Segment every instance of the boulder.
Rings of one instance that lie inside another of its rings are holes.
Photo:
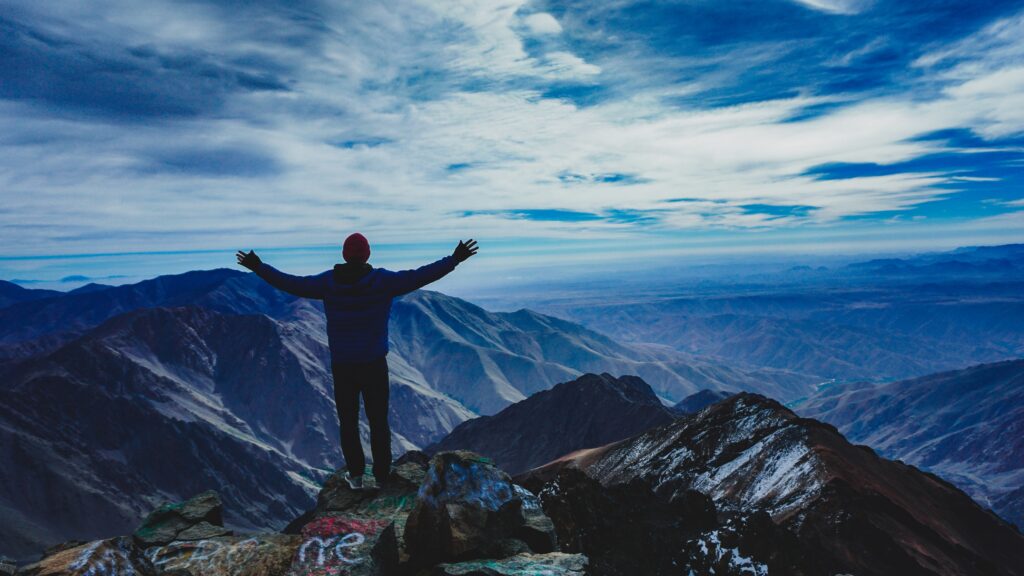
[[[378,518],[367,518],[344,514],[333,514],[323,516],[303,526],[300,542],[287,572],[287,576],[320,576],[326,574],[344,574],[352,576],[388,576],[396,573],[398,562],[398,547],[393,520]]]
[[[500,558],[527,551],[542,553],[553,551],[555,543],[554,528],[541,509],[539,501],[528,492],[514,485],[509,476],[488,460],[469,451],[440,452],[432,458],[426,477],[420,486],[413,509],[409,515],[405,531],[405,543],[414,563],[424,566],[446,561],[461,561],[479,558]]]
[[[363,490],[353,491],[344,480],[344,470],[338,470],[328,478],[318,496],[316,506],[292,521],[282,532],[290,534],[302,534],[305,526],[321,518],[332,516],[340,516],[355,519],[384,520],[393,524],[393,531],[399,562],[406,562],[408,558],[404,543],[404,531],[407,517],[415,502],[417,491],[425,477],[429,458],[420,451],[409,451],[393,464],[393,474],[390,484],[380,487],[367,475],[367,485]]]
[[[543,554],[521,554],[502,559],[477,560],[455,563],[440,564],[433,569],[432,576],[582,576],[586,574],[587,558],[581,554],[556,553]]]
[[[222,504],[217,492],[210,490],[199,494],[184,502],[178,503],[168,503],[159,507],[148,515],[133,536],[137,545],[144,548],[169,544],[176,540],[200,540],[233,534],[223,527]]]
[[[122,536],[114,538],[90,542],[82,545],[64,549],[43,558],[37,562],[23,567],[18,571],[18,575],[41,576],[155,576],[158,572],[131,537]]]
[[[266,534],[255,534],[246,536],[229,536],[190,541],[175,541],[165,545],[150,547],[145,550],[146,556],[157,569],[161,570],[164,576],[175,570],[193,576],[280,576],[286,573],[302,539],[296,535]]]

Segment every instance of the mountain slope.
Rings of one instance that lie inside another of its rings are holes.
[[[780,370],[733,367],[662,347],[625,346],[577,324],[524,310],[514,313],[492,313],[462,300],[422,289],[395,301],[390,329],[393,356],[401,356],[406,365],[420,374],[416,382],[456,399],[468,409],[478,413],[493,413],[538,391],[588,372],[641,375],[663,397],[675,401],[703,388],[747,389],[787,398],[805,397],[816,380],[805,375]],[[158,306],[198,306],[229,314],[265,314],[325,342],[322,304],[316,301],[298,299],[274,289],[253,274],[219,269],[164,276],[138,283],[15,305],[0,310],[0,361],[14,361],[49,351],[109,318],[133,310]]]
[[[851,445],[831,426],[800,417],[770,399],[745,393],[637,437],[561,459],[529,473],[530,478],[552,477],[560,468],[579,467],[608,486],[637,479],[653,484],[657,492],[676,499],[693,489],[711,495],[720,509],[741,511],[766,510],[776,522],[796,536],[805,549],[814,551],[815,557],[806,560],[817,567],[812,573],[972,575],[976,574],[1024,574],[1024,538],[1014,528],[941,479],[901,463],[882,459],[865,447]]]
[[[737,369],[661,347],[627,346],[577,324],[525,310],[512,313],[492,313],[470,303],[434,292],[420,290],[394,303],[391,327],[392,350],[418,369],[432,386],[480,414],[492,414],[539,391],[589,372],[641,376],[662,397],[675,401],[704,388],[736,390],[747,389],[793,397],[805,394],[813,380],[801,375],[782,371]]]
[[[588,374],[538,393],[491,416],[485,416],[463,422],[440,441],[425,450],[429,453],[463,449],[472,451],[493,459],[498,466],[511,473],[519,473],[573,450],[603,445],[672,421],[675,415],[660,402],[648,385],[637,377],[615,378],[607,374]]]
[[[903,381],[874,386],[827,388],[798,405],[797,409],[801,414],[833,424],[851,440],[869,445],[888,457],[897,458],[934,472],[958,485],[974,497],[1019,526],[1024,526],[1024,516],[1015,493],[1024,489],[1024,359],[984,365]]]
[[[236,516],[227,518],[230,524],[245,527],[282,526],[309,505],[318,481],[341,462],[337,421],[324,346],[301,331],[262,315],[230,315],[198,307],[144,309],[117,316],[47,355],[35,357],[7,369],[0,388],[0,464],[6,472],[0,480],[0,541],[11,547],[2,552],[19,555],[70,538],[87,538],[128,528],[162,499],[172,499],[209,488],[221,490]],[[405,367],[396,366],[391,405],[395,451],[399,453],[433,440],[473,414],[451,400],[416,383]]]

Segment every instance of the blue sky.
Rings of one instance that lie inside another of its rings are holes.
[[[73,3],[3,0],[0,26],[0,277],[71,287],[90,277],[114,283],[162,273],[231,264],[234,249],[255,246],[296,272],[316,272],[337,259],[336,245],[352,230],[368,235],[384,265],[401,266],[447,252],[460,236],[481,241],[480,275],[528,263],[585,265],[641,257],[655,261],[720,250],[750,254],[916,250],[1024,240],[1024,12],[1021,2],[806,0],[634,2],[417,1],[351,2],[304,0],[86,1]]]

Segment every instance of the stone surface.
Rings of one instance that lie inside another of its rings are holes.
[[[455,451],[435,454],[417,495],[415,505],[408,518],[405,533],[405,543],[414,564],[428,565],[443,561],[459,561],[480,558],[498,558],[524,550],[524,544],[535,552],[551,552],[555,543],[553,526],[545,519],[536,499],[516,488],[509,477],[491,462],[471,452]]]
[[[288,576],[315,576],[344,574],[354,576],[388,576],[395,573],[398,563],[398,546],[393,522],[385,519],[365,518],[339,514],[320,517],[303,527],[301,540],[287,572]]]
[[[221,536],[230,535],[231,531],[223,528],[223,512],[221,500],[217,492],[210,490],[196,495],[185,502],[164,504],[149,514],[133,535],[138,546],[147,547],[164,545],[176,540],[197,540]]]
[[[357,520],[379,520],[392,525],[395,552],[390,551],[388,540],[381,545],[380,553],[389,558],[385,563],[395,560],[392,556],[397,555],[397,562],[405,562],[409,559],[404,543],[404,531],[407,517],[415,502],[417,490],[425,477],[429,457],[418,451],[409,451],[393,463],[391,482],[382,487],[378,486],[372,476],[366,475],[367,487],[359,492],[350,489],[344,479],[344,470],[340,469],[330,476],[319,493],[316,506],[291,522],[283,531],[289,534],[302,534],[304,527],[324,517],[343,516]],[[310,546],[320,545],[315,542]]]
[[[78,546],[62,550],[44,558],[38,562],[23,567],[19,570],[18,575],[44,576],[156,576],[157,571],[149,560],[137,546],[131,537],[122,536],[103,540],[99,540]]]
[[[442,564],[434,568],[431,576],[582,576],[587,573],[587,557],[581,554],[556,553],[543,554],[521,554],[502,559],[488,559]]]
[[[166,545],[150,547],[145,550],[146,557],[165,575],[172,571],[181,571],[192,576],[281,576],[288,570],[300,544],[301,539],[298,535],[256,534],[247,536],[230,536],[191,541],[176,541]]]

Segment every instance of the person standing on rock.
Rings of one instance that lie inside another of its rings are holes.
[[[251,270],[271,285],[295,296],[322,300],[326,317],[335,397],[340,426],[341,447],[346,463],[346,480],[353,489],[362,489],[365,458],[359,434],[359,399],[361,395],[369,424],[374,477],[379,485],[389,482],[391,463],[391,440],[388,420],[389,378],[386,356],[388,352],[388,323],[393,299],[418,289],[447,275],[460,263],[478,252],[476,240],[460,241],[452,255],[413,270],[395,271],[372,267],[368,262],[370,249],[367,239],[361,233],[353,233],[345,240],[342,251],[345,263],[335,265],[333,269],[313,276],[295,276],[284,273],[265,263],[251,250],[247,253],[239,250],[236,255],[239,264]]]

